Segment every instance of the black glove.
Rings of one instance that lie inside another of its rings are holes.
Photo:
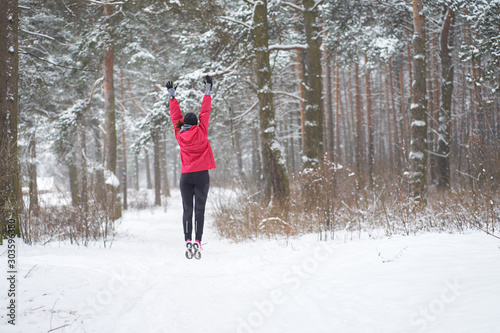
[[[177,86],[174,87],[172,81],[168,81],[167,80],[166,87],[171,98],[175,98],[176,90]]]
[[[205,82],[206,86],[205,95],[211,95],[212,89],[212,78],[208,75],[206,75]]]

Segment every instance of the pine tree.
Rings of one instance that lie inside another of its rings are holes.
[[[318,24],[316,11],[318,6],[317,2],[313,0],[303,0],[303,5],[304,27],[307,45],[306,54],[306,79],[305,77],[306,93],[305,126],[305,149],[306,165],[313,165],[319,162],[322,157],[324,151],[323,136],[323,112],[322,89],[322,71]]]
[[[0,191],[0,244],[4,237],[6,224],[14,221],[14,229],[8,232],[14,231],[15,235],[20,236],[19,222],[22,204],[20,184],[20,174],[18,156],[18,101],[19,97],[18,90],[19,75],[18,12],[18,0],[4,0],[0,5],[0,72],[2,76],[0,80]]]
[[[286,205],[289,194],[289,186],[284,163],[284,160],[281,155],[281,149],[276,137],[276,133],[277,127],[275,121],[275,114],[272,91],[271,68],[269,61],[268,32],[267,9],[267,0],[255,3],[253,21],[253,28],[255,60],[255,75],[257,79],[257,94],[259,101],[259,115],[261,134],[261,145],[264,169],[263,170],[266,181],[266,192],[268,198],[274,197],[277,201],[279,205]]]
[[[437,162],[438,186],[443,189],[449,189],[450,185],[450,174],[451,134],[451,120],[452,99],[454,83],[454,68],[452,54],[453,35],[454,13],[450,7],[447,11],[445,20],[441,32],[441,48],[440,52],[442,72],[441,83],[441,105],[438,120],[439,125],[438,132],[439,135],[438,140]]]
[[[104,14],[108,20],[106,26],[106,40],[104,46],[104,79],[103,84],[104,88],[105,110],[106,150],[106,168],[114,175],[116,175],[117,149],[116,122],[115,94],[114,83],[114,53],[113,28],[109,20],[113,13],[113,5],[104,5]],[[116,203],[117,189],[114,185],[110,185],[108,189],[108,200],[110,219],[115,220],[121,216],[120,205]]]
[[[414,25],[413,48],[413,58],[414,80],[412,87],[412,94],[413,98],[411,106],[411,114],[412,118],[411,129],[411,140],[409,157],[410,163],[410,192],[415,201],[426,203],[427,181],[427,139],[427,111],[426,88],[426,61],[425,18],[423,8],[423,0],[413,0],[413,19]]]

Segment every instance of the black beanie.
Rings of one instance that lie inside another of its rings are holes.
[[[188,112],[184,117],[184,123],[190,125],[198,125],[198,121],[197,117],[194,113],[190,112]]]

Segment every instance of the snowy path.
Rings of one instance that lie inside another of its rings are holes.
[[[500,332],[500,240],[478,233],[461,235],[433,234],[389,239],[317,242],[315,234],[287,241],[260,241],[235,244],[217,237],[208,220],[204,239],[207,243],[201,261],[187,260],[184,256],[179,195],[175,192],[166,213],[162,210],[134,212],[127,212],[111,249],[102,248],[99,244],[87,248],[55,243],[48,246],[20,246],[17,253],[21,271],[18,275],[18,310],[16,326],[7,325],[6,309],[0,312],[0,332],[64,332],[246,332]],[[0,308],[7,309],[7,279],[0,279]],[[7,257],[2,254],[0,266],[5,272]]]

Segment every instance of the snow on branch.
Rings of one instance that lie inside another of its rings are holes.
[[[237,62],[235,62],[225,69],[213,72],[210,72],[206,74],[202,74],[201,78],[207,75],[211,76],[213,78],[219,77],[224,75],[229,74],[233,72],[235,65],[236,67]]]
[[[33,35],[38,36],[49,39],[56,42],[61,45],[67,45],[66,43],[62,43],[57,40],[53,37],[44,34],[28,31],[29,30],[20,29],[20,31],[25,33]]]
[[[221,19],[222,19],[233,22],[234,23],[236,23],[244,26],[251,30],[252,28],[253,27],[243,22],[233,19],[229,17],[222,16]]]
[[[236,120],[240,120],[239,119],[244,117],[250,112],[258,105],[259,101],[258,99],[252,106],[245,111],[239,115],[236,116],[232,119]]]
[[[416,152],[412,151],[411,153],[410,151],[409,158],[411,160],[423,160],[424,158],[424,153],[420,152]]]
[[[284,95],[297,99],[302,102],[304,102],[306,101],[302,98],[294,94],[282,91],[272,91],[273,94],[280,94]]]
[[[443,158],[447,158],[451,155],[449,153],[447,154],[440,154],[436,152],[428,150],[426,150],[427,153],[431,155]]]
[[[114,5],[125,4],[124,2],[120,1],[114,2],[106,1],[88,0],[82,0],[93,4],[104,5]]]
[[[39,57],[34,54],[27,52],[20,52],[18,53],[22,54],[39,59],[40,60],[51,64],[57,67],[58,67],[75,70],[79,71],[96,72],[98,71],[96,70],[89,70],[82,68],[78,68],[61,65],[58,64],[50,61],[46,59]]]
[[[292,44],[288,45],[271,45],[268,47],[269,51],[282,50],[291,50],[302,49],[306,49],[309,47],[305,44]]]
[[[303,8],[291,3],[287,2],[281,2],[282,4],[290,7],[298,11],[303,12],[304,10]]]
[[[235,60],[231,65],[224,69],[218,71],[210,72],[206,73],[204,70],[200,69],[182,76],[181,75],[181,79],[187,79],[196,80],[202,78],[203,78],[207,75],[212,76],[210,77],[214,78],[222,76],[229,74],[233,72],[234,68],[237,64]]]
[[[324,0],[318,0],[310,10],[310,11],[314,11],[318,6],[322,4]]]

